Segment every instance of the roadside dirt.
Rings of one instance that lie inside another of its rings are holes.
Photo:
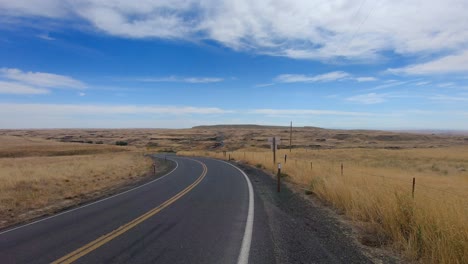
[[[362,237],[368,235],[354,223],[328,206],[312,195],[306,195],[303,189],[291,183],[283,182],[280,193],[276,193],[276,181],[272,174],[239,162],[235,164],[246,172],[251,180],[256,195],[261,201],[257,202],[267,212],[268,224],[267,232],[270,232],[275,243],[274,248],[275,253],[274,262],[279,263],[405,263],[399,257],[388,249],[366,246],[361,243]],[[253,248],[252,251],[262,252],[262,250]],[[256,228],[265,229],[263,225]]]

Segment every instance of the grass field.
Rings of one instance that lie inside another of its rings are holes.
[[[53,142],[35,138],[0,136],[0,227],[23,221],[73,205],[102,194],[112,189],[139,178],[149,171],[152,163],[150,159],[143,156],[142,152],[137,151],[133,148],[99,145],[91,145]]]
[[[283,179],[299,185],[308,193],[312,193],[353,220],[361,231],[361,242],[371,246],[383,246],[390,247],[402,253],[409,260],[416,260],[422,263],[468,263],[468,147],[390,150],[386,149],[346,149],[306,150],[296,149],[291,153],[287,150],[278,150],[277,161],[282,163]],[[209,156],[224,159],[230,157],[236,160],[242,160],[250,164],[276,173],[276,168],[271,151],[249,149],[225,153],[211,151],[185,152],[178,153],[184,155]],[[413,176],[416,180],[414,198],[412,198],[412,184]],[[283,155],[288,155],[286,164]],[[343,176],[341,172],[341,164],[343,164]]]

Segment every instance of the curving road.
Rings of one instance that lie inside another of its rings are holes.
[[[364,255],[347,228],[343,227],[322,208],[304,200],[301,196],[283,187],[281,193],[276,193],[276,182],[272,177],[259,170],[248,167],[243,168],[249,175],[227,162],[203,158],[187,158],[172,156],[171,160],[176,163],[175,169],[166,175],[127,191],[32,223],[0,232],[0,263],[192,263],[373,263]]]
[[[254,209],[253,204],[252,187],[247,177],[238,169],[230,164],[215,160],[172,157],[177,166],[172,172],[147,184],[109,198],[44,219],[34,223],[0,233],[0,263],[145,263],[247,263],[250,247]]]

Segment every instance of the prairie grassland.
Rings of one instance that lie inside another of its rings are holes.
[[[361,242],[368,245],[390,247],[402,253],[409,260],[416,260],[422,263],[468,263],[468,146],[461,147],[393,150],[381,149],[347,149],[309,150],[278,150],[277,161],[283,163],[282,172],[286,174],[285,179],[301,186],[355,221],[356,225],[361,231]],[[251,150],[227,152],[226,158],[221,152],[181,152],[182,155],[208,156],[225,159],[230,155],[233,159],[242,160],[252,165],[261,166],[271,172],[276,172],[277,165],[273,164],[271,151],[255,151]],[[416,180],[414,199],[412,197],[412,182],[413,176]],[[284,154],[288,155],[286,164],[284,160]],[[343,175],[341,175],[341,166],[343,162]]]
[[[0,153],[14,153],[13,157],[0,157],[0,227],[5,226],[26,220],[70,206],[100,195],[105,192],[141,177],[149,171],[152,161],[136,150],[131,148],[109,146],[76,144],[51,142],[38,139],[0,137]]]

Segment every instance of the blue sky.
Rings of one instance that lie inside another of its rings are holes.
[[[455,0],[443,1],[264,1],[222,0],[188,1],[28,0],[0,0],[0,128],[126,128],[136,127],[183,128],[198,125],[248,123],[278,125],[316,126],[330,128],[398,129],[468,129],[468,26],[468,2]]]

